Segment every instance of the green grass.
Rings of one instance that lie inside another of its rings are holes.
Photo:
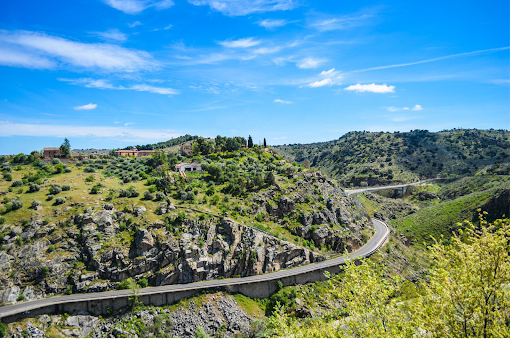
[[[262,302],[250,298],[240,294],[234,294],[233,297],[241,308],[245,310],[250,316],[256,317],[263,316],[264,314],[264,307]]]
[[[443,234],[444,239],[449,239],[454,229],[456,229],[456,223],[466,220],[472,220],[477,209],[482,207],[495,193],[495,189],[490,189],[461,197],[454,200],[444,202],[431,206],[422,208],[417,212],[406,217],[390,221],[397,230],[406,236],[412,237],[415,244],[425,242],[429,244],[433,242],[431,236],[439,240]]]

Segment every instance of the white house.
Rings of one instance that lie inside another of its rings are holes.
[[[195,162],[191,163],[181,163],[176,165],[175,167],[175,171],[178,172],[182,171],[184,172],[199,171],[203,170],[201,168],[201,164],[197,163],[198,162]]]

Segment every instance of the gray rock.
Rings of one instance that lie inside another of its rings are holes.
[[[135,235],[135,243],[137,250],[142,252],[147,251],[153,248],[154,242],[154,240],[151,234],[151,233],[144,229],[137,230],[137,231]]]

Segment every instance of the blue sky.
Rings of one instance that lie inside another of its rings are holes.
[[[388,131],[419,129],[438,130],[456,128],[510,128],[510,98],[509,1],[419,1],[223,0],[18,0],[0,2],[0,154],[28,153],[46,146],[59,146],[65,136],[70,139],[73,148],[111,148],[162,141],[187,133],[213,137],[217,135],[253,137],[256,143],[266,138],[269,144],[304,143],[336,139],[351,130]]]

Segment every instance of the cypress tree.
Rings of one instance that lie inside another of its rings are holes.
[[[267,146],[265,137],[264,140],[263,144],[266,149]]]
[[[252,148],[253,146],[253,140],[251,136],[249,134],[248,141],[247,147],[249,148]]]

